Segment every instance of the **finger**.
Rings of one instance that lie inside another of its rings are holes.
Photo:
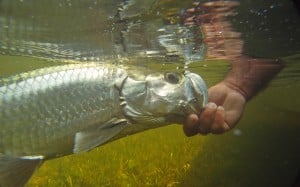
[[[225,111],[223,107],[222,106],[218,106],[217,109],[213,123],[211,127],[211,132],[214,134],[220,134],[225,132],[229,130],[230,129],[226,122],[225,121]]]
[[[217,105],[214,103],[211,102],[206,105],[204,110],[201,114],[199,118],[200,125],[198,130],[200,134],[206,134],[210,132],[212,123],[213,123],[215,116],[216,111],[217,109]]]
[[[192,136],[198,134],[198,125],[197,123],[199,119],[197,115],[196,114],[192,114],[188,116],[183,126],[183,130],[186,136]]]

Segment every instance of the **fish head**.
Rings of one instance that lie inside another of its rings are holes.
[[[182,123],[186,116],[193,113],[198,114],[207,102],[208,96],[206,84],[202,78],[197,74],[189,72],[183,74],[175,72],[167,72],[163,73],[158,73],[150,74],[144,77],[143,80],[138,80],[128,77],[124,82],[121,92],[122,99],[124,100],[122,105],[123,109],[123,114],[133,123],[152,124],[161,125],[175,123]]]

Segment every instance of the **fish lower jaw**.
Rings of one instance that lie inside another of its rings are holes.
[[[201,104],[198,100],[199,99],[194,98],[187,101],[181,100],[179,103],[180,108],[182,108],[182,111],[186,114],[196,114],[200,113],[202,109]]]

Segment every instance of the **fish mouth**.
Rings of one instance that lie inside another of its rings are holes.
[[[179,103],[181,110],[181,114],[186,117],[187,116],[191,114],[200,114],[203,110],[204,106],[207,104],[208,100],[208,91],[205,83],[201,76],[197,74],[189,72],[186,72],[185,75],[187,88],[186,86],[186,96],[187,96],[186,100],[181,100]]]
[[[186,74],[185,72],[185,77],[189,79],[192,85],[192,88],[194,97],[187,102],[190,104],[187,104],[192,106],[190,107],[201,105],[201,108],[205,106],[208,102],[208,90],[204,80],[202,79],[200,75],[194,73],[188,72]],[[201,102],[203,103],[200,103]]]
[[[179,103],[180,112],[177,112],[169,114],[166,116],[166,120],[172,123],[181,124],[182,124],[185,122],[188,115],[193,114],[199,115],[204,109],[203,108],[200,104],[201,102],[196,98],[194,98],[188,101],[182,100]]]
[[[194,98],[188,101],[183,101],[183,100],[179,103],[183,111],[183,113],[187,115],[192,114],[197,114],[202,113],[200,112],[204,109],[203,108],[201,104],[201,101],[198,100],[198,98]]]

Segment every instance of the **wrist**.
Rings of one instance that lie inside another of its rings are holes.
[[[259,59],[253,58],[246,56],[242,56],[232,60],[231,63],[232,68],[231,69],[224,80],[224,83],[229,87],[235,90],[243,95],[247,101],[249,100],[268,85],[268,84],[283,67],[282,63],[278,60],[274,59]]]

